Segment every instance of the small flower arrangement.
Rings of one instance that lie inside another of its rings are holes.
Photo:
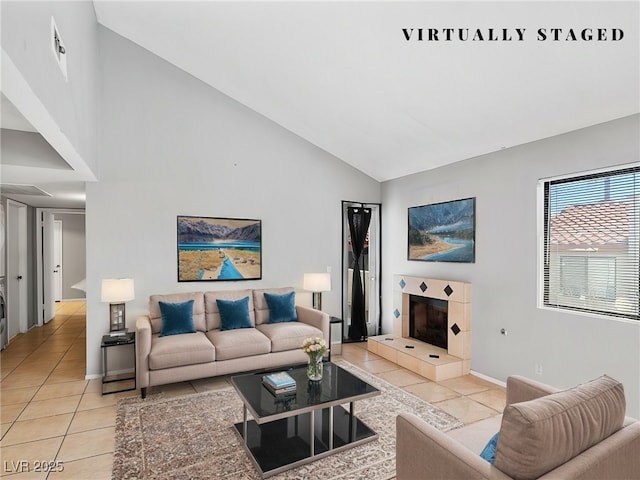
[[[308,355],[308,360],[307,375],[310,380],[321,380],[323,372],[322,359],[329,352],[325,340],[319,337],[311,337],[304,340],[302,347],[303,351]]]
[[[318,357],[322,357],[328,353],[328,349],[325,340],[319,337],[311,337],[304,340],[302,347],[304,352],[311,357],[317,358]]]

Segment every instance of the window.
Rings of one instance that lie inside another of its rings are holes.
[[[563,295],[582,298],[599,298],[611,300],[615,300],[615,279],[616,257],[603,257],[573,256],[565,255],[560,257],[560,266],[561,270],[560,279],[560,290]]]
[[[543,304],[547,307],[602,314],[636,320],[640,320],[640,167],[635,167],[572,177],[542,181],[544,202]]]

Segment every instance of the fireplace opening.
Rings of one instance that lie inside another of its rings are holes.
[[[448,301],[425,297],[410,295],[409,301],[410,305],[409,328],[409,335],[414,338],[444,349],[448,349]]]

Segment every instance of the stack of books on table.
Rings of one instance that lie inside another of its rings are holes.
[[[278,372],[277,373],[273,373],[263,376],[262,380],[263,384],[269,391],[275,395],[288,394],[296,392],[296,382],[287,372]]]

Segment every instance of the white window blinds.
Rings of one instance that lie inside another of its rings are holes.
[[[563,309],[568,309],[639,320],[640,300],[640,166],[613,171],[554,180],[544,182],[544,282],[543,301],[545,306]]]

